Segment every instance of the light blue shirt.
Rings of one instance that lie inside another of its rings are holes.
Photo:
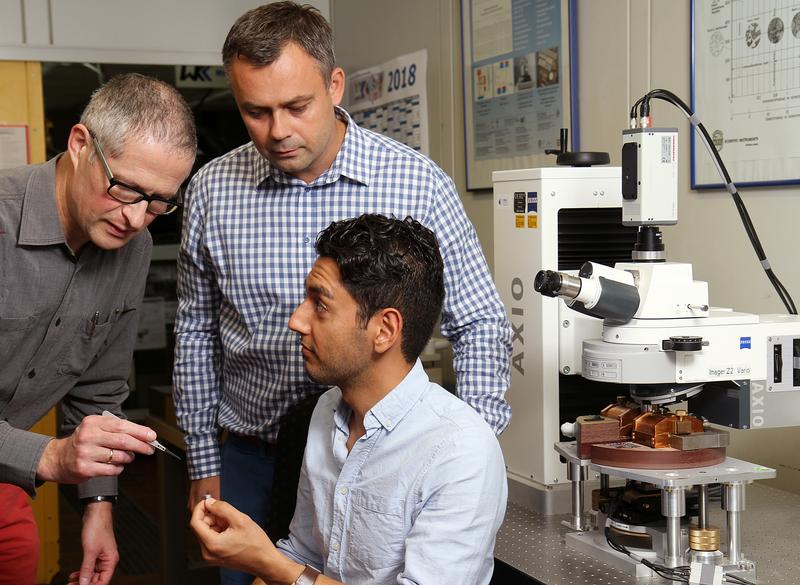
[[[281,540],[277,547],[296,561],[321,568],[325,575],[351,585],[405,584],[436,585],[446,583],[488,585],[492,574],[495,537],[505,513],[507,490],[504,461],[499,445],[489,425],[468,405],[429,380],[419,360],[403,381],[365,415],[365,432],[347,454],[350,408],[341,398],[341,391],[334,387],[321,396],[312,417],[298,490],[297,504],[288,539]]]

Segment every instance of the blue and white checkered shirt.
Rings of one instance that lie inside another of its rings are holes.
[[[478,241],[450,178],[429,159],[398,142],[357,126],[339,107],[336,114],[348,124],[345,139],[330,169],[308,184],[271,166],[250,142],[205,165],[190,182],[178,266],[178,303],[174,380],[174,395],[179,423],[185,432],[191,480],[220,474],[219,428],[272,441],[277,438],[279,418],[301,399],[324,390],[306,377],[298,337],[287,328],[288,320],[304,296],[304,279],[317,258],[314,246],[317,235],[332,222],[370,212],[401,218],[410,215],[436,232],[444,262],[446,292],[440,332],[452,342],[458,395],[479,411],[498,434],[508,425],[511,412],[504,397],[510,378],[511,330]]]

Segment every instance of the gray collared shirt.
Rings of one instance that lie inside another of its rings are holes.
[[[128,391],[127,381],[136,333],[137,309],[142,301],[153,241],[146,230],[121,249],[108,251],[87,243],[76,258],[68,247],[60,223],[55,197],[56,158],[47,163],[0,171],[0,482],[16,484],[34,496],[36,467],[49,438],[27,430],[60,401],[63,413],[63,432],[71,432],[85,416],[107,409],[118,414]],[[116,478],[95,478],[78,487],[80,497],[117,494]]]

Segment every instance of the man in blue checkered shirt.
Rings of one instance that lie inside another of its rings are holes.
[[[436,232],[444,260],[446,293],[440,330],[453,344],[458,395],[480,412],[498,434],[508,425],[511,410],[503,398],[510,379],[511,330],[475,233],[450,178],[428,158],[395,141],[358,127],[339,106],[345,86],[344,72],[334,65],[332,30],[316,9],[281,1],[249,11],[234,24],[223,46],[223,60],[240,113],[253,141],[207,164],[190,182],[179,260],[174,396],[180,425],[185,431],[191,487],[189,501],[190,508],[206,494],[226,500],[266,527],[276,457],[281,459],[279,428],[285,433],[295,408],[325,391],[306,377],[298,337],[287,328],[289,317],[304,297],[304,278],[315,261],[315,236],[333,221],[373,212],[400,218],[411,216]],[[250,583],[248,576],[223,571],[223,583]],[[304,434],[295,449],[302,454]],[[219,431],[227,431],[220,449]]]

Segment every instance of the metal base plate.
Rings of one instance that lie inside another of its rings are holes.
[[[638,579],[656,577],[652,570],[642,564],[619,552],[612,550],[607,544],[604,537],[597,531],[590,532],[573,532],[565,535],[566,544],[585,554],[594,558]],[[726,575],[730,573],[756,583],[755,565],[749,561],[743,561],[742,565],[749,565],[753,569],[743,570],[737,566],[723,564],[723,573]],[[663,566],[663,559],[657,558],[654,552],[650,555],[637,550],[637,554]]]
[[[561,520],[569,520],[569,515],[545,516],[511,503],[507,507],[505,520],[497,536],[495,555],[499,560],[548,585],[671,585],[667,581],[657,577],[643,581],[593,557],[565,544],[568,529],[561,525]],[[800,548],[800,535],[796,529],[800,516],[800,495],[754,483],[747,488],[747,507],[743,513],[743,553],[758,564],[759,585],[797,584],[797,552]],[[725,526],[725,515],[718,502],[711,502],[710,519],[712,525]]]
[[[559,442],[554,445],[556,451],[569,461],[577,463],[590,469],[614,477],[636,480],[653,484],[661,488],[668,487],[687,487],[717,483],[729,483],[737,481],[749,481],[774,478],[777,474],[774,469],[730,457],[726,457],[721,463],[705,467],[674,470],[644,469],[634,469],[608,466],[594,463],[588,459],[582,459],[578,456],[575,442]]]
[[[597,530],[589,532],[573,532],[565,535],[566,544],[580,552],[609,565],[622,572],[637,578],[648,578],[654,576],[653,572],[644,565],[619,552],[610,549],[605,540]],[[659,562],[654,552],[650,555],[636,552],[652,561]]]

